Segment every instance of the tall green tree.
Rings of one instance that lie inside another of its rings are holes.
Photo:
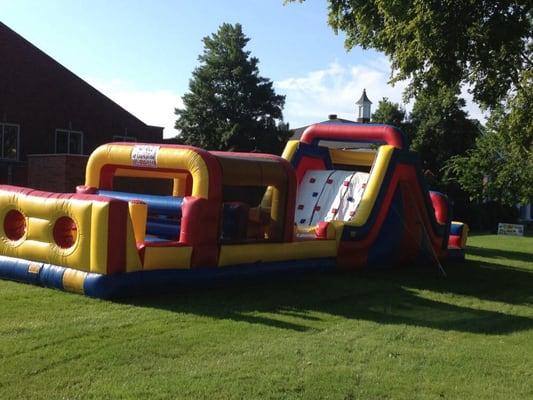
[[[520,91],[511,96],[507,107],[500,106],[492,112],[483,134],[477,139],[475,148],[470,151],[465,155],[458,155],[451,160],[447,168],[448,176],[455,180],[479,202],[490,200],[511,206],[519,203],[526,204],[533,200],[533,102],[531,96],[527,94],[533,92],[533,79],[523,82],[523,87],[528,87],[527,91]]]
[[[422,93],[417,97],[410,115],[410,119],[414,133],[411,139],[411,148],[419,153],[421,158],[424,169],[429,170],[436,179],[436,183],[441,187],[445,187],[444,170],[447,163],[453,156],[462,155],[473,147],[476,139],[480,132],[480,127],[477,121],[469,119],[468,114],[464,111],[465,100],[457,96],[457,91],[449,88],[441,88],[436,95],[432,93]]]
[[[421,93],[415,101],[412,112],[408,116],[405,110],[400,104],[392,102],[387,98],[380,100],[376,110],[372,116],[372,122],[389,124],[400,128],[408,137],[411,149],[420,153],[423,166],[430,174],[437,185],[442,187],[446,185],[444,177],[444,169],[449,159],[453,157],[464,153],[473,147],[476,138],[480,132],[480,127],[478,122],[468,118],[468,114],[464,111],[465,101],[457,96],[457,90],[442,88],[435,94],[428,92]]]
[[[400,127],[405,121],[406,116],[406,112],[404,108],[397,103],[391,102],[388,98],[384,97],[378,102],[376,110],[372,115],[372,122],[388,124],[393,126]]]
[[[183,96],[184,108],[174,110],[178,117],[175,126],[181,132],[180,139],[183,143],[214,150],[227,150],[280,152],[289,134],[288,125],[283,123],[282,111],[286,97],[275,94],[272,81],[260,76],[258,66],[259,60],[244,49],[250,40],[244,35],[241,24],[234,25],[225,23],[220,26],[217,32],[203,39],[204,51],[198,58],[200,64],[194,71],[189,84],[189,92]]]
[[[408,116],[404,107],[397,103],[392,102],[384,96],[378,103],[376,110],[372,115],[372,122],[386,124],[394,126],[400,129],[406,136],[409,142],[411,142],[414,135],[412,123],[408,120]]]
[[[442,191],[448,194],[453,202],[454,217],[471,222],[471,203],[469,194],[454,180],[450,180],[446,172],[451,159],[472,149],[476,139],[481,134],[481,126],[477,120],[468,119],[468,113],[464,110],[465,104],[464,99],[458,97],[458,90],[447,88],[440,88],[437,93],[429,92],[420,93],[417,97],[410,115],[411,133],[411,149],[417,151],[420,156],[423,170],[431,189]]]

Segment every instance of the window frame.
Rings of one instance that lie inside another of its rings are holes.
[[[55,154],[84,155],[83,148],[84,150],[84,136],[83,131],[81,131],[70,129],[61,128],[57,128],[55,129],[54,152]],[[80,148],[81,152],[79,153],[72,153],[70,150],[70,136],[72,133],[81,135],[80,136]],[[58,152],[58,133],[60,132],[66,132],[67,134],[67,152]]]
[[[20,124],[4,122],[0,122],[0,160],[5,161],[20,161]],[[4,142],[5,126],[15,127],[17,129],[16,146],[16,158],[10,158],[4,157]]]

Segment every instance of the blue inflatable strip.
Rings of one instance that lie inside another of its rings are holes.
[[[30,263],[29,261],[19,259],[2,256],[0,256],[0,276],[3,278],[16,281],[32,283],[39,284],[39,275],[38,273],[41,267],[41,264],[36,264],[37,273],[31,273],[28,271]]]
[[[154,235],[160,238],[170,240],[179,240],[180,232],[180,224],[176,221],[168,221],[160,220],[156,222],[150,219],[147,223],[146,228],[146,233],[150,235]]]
[[[463,231],[464,225],[462,224],[451,223],[450,231],[450,235],[461,236]]]
[[[200,268],[187,270],[154,270],[106,275],[88,273],[84,282],[84,293],[88,296],[107,299],[112,298],[131,297],[139,295],[171,293],[181,290],[200,287],[210,287],[226,283],[239,282],[259,281],[269,279],[285,279],[289,277],[299,276],[311,272],[322,272],[334,270],[336,263],[335,258],[317,258],[319,259],[294,260],[271,263],[260,263],[223,267]],[[66,268],[49,264],[37,263],[26,260],[0,256],[0,278],[60,289],[64,289],[63,284],[63,275]]]
[[[141,194],[115,191],[100,190],[96,193],[99,195],[106,196],[126,201],[137,200],[143,201],[148,205],[148,214],[159,214],[177,218],[181,218],[181,210],[183,201],[183,197],[156,195]]]
[[[398,187],[395,192],[392,202],[382,226],[377,237],[370,246],[368,253],[367,265],[371,268],[382,269],[389,269],[393,267],[398,259],[402,250],[400,247],[402,235],[406,227],[402,221],[403,217],[400,213],[403,211],[402,204],[402,194]]]
[[[43,264],[41,271],[39,275],[41,285],[52,288],[63,289],[63,275],[66,268],[58,266],[47,264]]]
[[[86,276],[84,287],[84,293],[88,296],[107,299],[112,298],[133,297],[138,295],[172,293],[185,289],[216,286],[225,283],[254,281],[272,278],[286,278],[290,276],[298,276],[312,271],[321,272],[335,269],[335,258],[321,258],[319,259],[295,260],[272,263],[262,263],[223,267],[200,268],[187,270],[159,270],[141,271],[108,275],[95,274],[91,273]]]
[[[300,142],[295,153],[292,158],[291,163],[294,168],[297,168],[302,158],[306,156],[318,159],[321,159],[324,163],[326,169],[333,169],[330,153],[327,147],[318,146],[316,143],[312,145],[306,143]]]
[[[169,241],[169,239],[159,237],[150,235],[147,235],[144,240],[146,242],[169,242]],[[170,241],[170,242],[174,242],[175,241]]]
[[[53,288],[63,289],[63,276],[65,269],[64,267],[41,263],[33,262],[26,260],[2,256],[0,256],[0,278],[22,282],[31,283]]]

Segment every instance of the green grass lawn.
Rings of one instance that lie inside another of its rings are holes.
[[[388,271],[360,274],[318,274],[299,279],[192,291],[177,295],[113,303],[18,283],[0,281],[0,399],[113,399],[117,398],[294,399],[518,399],[533,398],[533,238],[475,236],[470,239],[468,261],[464,264],[445,267],[449,277],[441,278],[435,268]]]

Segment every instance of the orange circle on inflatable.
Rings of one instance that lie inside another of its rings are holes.
[[[17,241],[23,237],[26,231],[26,220],[23,214],[17,210],[13,209],[8,211],[4,219],[4,231],[7,238],[13,241]]]
[[[55,223],[53,230],[53,237],[56,244],[60,247],[66,249],[71,247],[75,244],[76,240],[77,232],[77,226],[73,219],[67,216],[60,217]]]

